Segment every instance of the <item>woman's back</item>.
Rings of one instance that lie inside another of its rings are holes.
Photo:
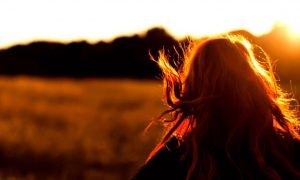
[[[180,141],[174,135],[165,145],[161,147],[155,155],[141,167],[132,179],[133,180],[161,179],[184,180],[186,179],[188,172],[189,166],[191,162],[191,158],[189,155],[185,155],[185,148],[184,144],[178,142]],[[217,161],[216,164],[218,174],[213,178],[218,180],[237,179],[251,180],[254,179],[256,180],[261,179],[266,179],[256,166],[254,159],[245,152],[236,155],[241,162],[235,166],[228,159],[224,153],[220,150],[221,151],[215,153],[214,156]],[[292,151],[287,153],[294,166],[298,169],[300,169],[300,154],[297,152],[300,152],[300,142],[295,140],[292,145]],[[290,175],[290,173],[286,172],[285,167],[281,164],[269,158],[268,162],[269,166],[273,167],[280,175],[283,179],[293,180],[294,179],[299,179],[298,177],[294,177]],[[246,170],[248,171],[241,171],[241,169]]]
[[[164,53],[160,53],[159,65],[164,75],[164,101],[170,108],[161,115],[169,115],[167,120],[161,120],[168,126],[162,141],[154,150],[146,164],[141,170],[136,177],[169,176],[178,179],[300,179],[300,174],[297,155],[300,137],[299,132],[298,110],[294,100],[288,97],[278,85],[273,72],[271,62],[266,53],[258,46],[254,46],[241,36],[226,36],[222,37],[210,38],[193,44],[186,52],[181,66],[177,68],[172,67]]]

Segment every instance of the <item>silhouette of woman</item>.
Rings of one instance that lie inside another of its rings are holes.
[[[252,44],[243,37],[238,35],[225,35],[206,39],[192,43],[186,51],[182,64],[179,68],[173,68],[169,62],[165,53],[161,50],[158,62],[164,76],[164,99],[170,108],[162,113],[161,117],[170,117],[161,121],[168,124],[165,135],[144,164],[132,179],[300,179],[300,168],[299,141],[299,126],[297,105],[293,99],[278,86],[272,69],[272,65],[268,56],[260,47]]]

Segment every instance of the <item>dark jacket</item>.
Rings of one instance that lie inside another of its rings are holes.
[[[162,179],[169,180],[181,180],[185,179],[187,172],[188,168],[186,160],[181,160],[181,156],[183,152],[183,146],[179,146],[179,142],[176,137],[172,137],[150,160],[139,169],[139,170],[132,179],[133,180],[158,180]]]
[[[189,158],[182,159],[182,155],[185,151],[183,145],[180,146],[177,137],[173,137],[148,161],[142,166],[134,176],[131,180],[158,180],[162,179],[167,180],[185,180],[186,178],[189,167]],[[223,168],[218,170],[222,175],[215,179],[240,179],[240,176],[236,176],[236,172],[233,167],[227,166],[228,162],[220,156],[218,157],[219,165]],[[246,158],[246,162],[248,161],[250,162],[245,164],[250,170],[251,174],[243,174],[243,179],[266,179],[259,171],[251,158]],[[293,163],[299,171],[300,167],[300,153],[300,144],[298,141],[293,144],[293,149],[292,153]],[[279,171],[280,176],[284,179],[299,179],[290,176],[287,172],[285,172],[284,168],[280,167],[281,164],[278,164],[279,170],[278,168],[275,170]],[[235,173],[231,173],[234,169]],[[276,163],[275,161],[275,166],[277,166]]]

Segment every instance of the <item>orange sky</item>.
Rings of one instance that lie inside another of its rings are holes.
[[[268,32],[272,27],[275,22],[280,22],[289,26],[292,34],[296,35],[300,34],[300,3],[295,0],[230,0],[228,1],[222,0],[127,0],[1,0],[0,5],[0,15],[1,19],[0,34],[0,47],[8,46],[19,43],[26,43],[35,40],[69,41],[76,40],[87,40],[91,42],[102,40],[109,40],[117,36],[143,32],[148,29],[155,26],[163,26],[173,35],[179,37],[183,37],[188,34],[195,36],[200,36],[225,32],[234,29],[246,29],[257,35]]]

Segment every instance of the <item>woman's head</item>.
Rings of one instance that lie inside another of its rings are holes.
[[[275,153],[276,135],[280,135],[284,134],[290,137],[299,139],[298,131],[297,113],[296,109],[291,107],[290,101],[277,84],[268,55],[258,46],[254,46],[241,36],[230,35],[204,39],[197,42],[193,42],[187,50],[180,66],[176,68],[172,67],[164,52],[160,52],[160,57],[158,63],[163,73],[164,87],[164,98],[170,109],[162,114],[171,114],[171,119],[163,121],[170,124],[163,141],[165,141],[175,134],[182,138],[187,142],[188,150],[192,153],[194,160],[191,166],[190,174],[198,168],[199,161],[206,159],[205,165],[201,165],[200,169],[213,172],[214,161],[199,152],[204,152],[210,150],[223,149],[230,161],[235,165],[234,153],[238,152],[245,148],[256,158],[259,168],[264,169],[264,173],[271,177],[277,177],[276,173],[271,170],[266,171],[266,165],[264,152],[266,150]],[[203,174],[200,176],[212,176]]]
[[[238,91],[242,93],[240,88],[254,88],[253,86],[263,87],[260,77],[264,74],[254,67],[252,54],[242,42],[234,41],[228,38],[215,38],[202,41],[196,44],[193,50],[184,62],[182,71],[179,75],[182,82],[182,98],[189,100],[196,99],[200,97],[205,97],[218,98],[222,96],[228,96],[232,95],[234,91]],[[268,79],[272,77],[267,77]]]

